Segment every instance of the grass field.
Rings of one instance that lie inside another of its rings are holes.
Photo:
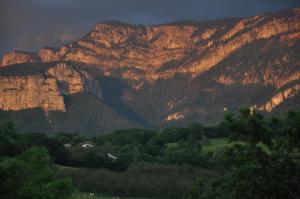
[[[217,138],[215,139],[209,139],[209,142],[203,145],[203,151],[206,152],[213,152],[224,149],[225,147],[229,147],[233,145],[235,143],[231,142],[232,143],[228,142],[228,138]]]
[[[148,199],[146,198],[131,198],[112,196],[105,196],[97,194],[84,193],[80,192],[75,192],[77,193],[74,193],[72,197],[69,199]]]
[[[114,197],[103,196],[95,194],[96,195],[91,195],[88,193],[82,193],[78,192],[74,194],[73,195],[70,199],[111,199]]]
[[[207,142],[202,144],[203,148],[203,152],[215,152],[223,149],[227,147],[230,147],[237,143],[242,143],[240,142],[229,142],[228,138],[217,138],[213,139],[208,139],[208,141]],[[174,147],[178,145],[178,143],[169,143],[168,142],[167,147]]]

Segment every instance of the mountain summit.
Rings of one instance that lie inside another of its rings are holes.
[[[15,51],[4,54],[0,68],[0,109],[9,112],[17,121],[17,125],[24,131],[42,131],[55,132],[59,131],[99,133],[118,128],[139,127],[159,128],[174,124],[182,125],[194,122],[216,123],[221,119],[224,111],[235,111],[242,106],[253,107],[263,112],[270,113],[293,108],[299,108],[300,74],[300,7],[241,19],[226,19],[204,22],[179,22],[153,26],[134,25],[113,21],[108,21],[98,24],[83,38],[58,48],[44,48],[35,53]]]

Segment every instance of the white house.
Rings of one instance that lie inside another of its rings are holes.
[[[83,148],[93,148],[94,146],[94,144],[92,143],[86,142],[88,143],[83,143],[79,145]]]

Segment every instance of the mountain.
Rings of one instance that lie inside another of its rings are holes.
[[[185,21],[153,26],[133,25],[115,21],[106,21],[98,24],[86,35],[81,39],[65,45],[60,48],[44,48],[35,53],[18,51],[9,52],[3,56],[0,68],[0,109],[13,117],[21,131],[70,132],[103,133],[118,128],[143,127],[160,129],[172,125],[185,125],[195,122],[210,124],[218,122],[223,116],[224,111],[236,111],[241,107],[252,107],[268,114],[276,113],[289,109],[300,108],[300,93],[300,7],[246,18],[225,19],[203,22]]]

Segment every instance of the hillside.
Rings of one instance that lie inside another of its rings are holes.
[[[236,112],[240,107],[253,107],[268,114],[299,108],[300,74],[300,8],[296,8],[240,19],[225,19],[203,22],[177,22],[154,26],[132,25],[115,21],[106,21],[98,24],[87,34],[79,40],[65,45],[60,48],[44,48],[35,53],[15,51],[4,54],[0,68],[0,110],[7,112],[16,119],[18,128],[22,131],[72,132],[77,131],[96,134],[105,132],[118,128],[125,128],[142,126],[157,129],[175,125],[184,125],[194,122],[210,124],[218,122],[223,116],[224,111]],[[31,122],[27,116],[41,122]]]

